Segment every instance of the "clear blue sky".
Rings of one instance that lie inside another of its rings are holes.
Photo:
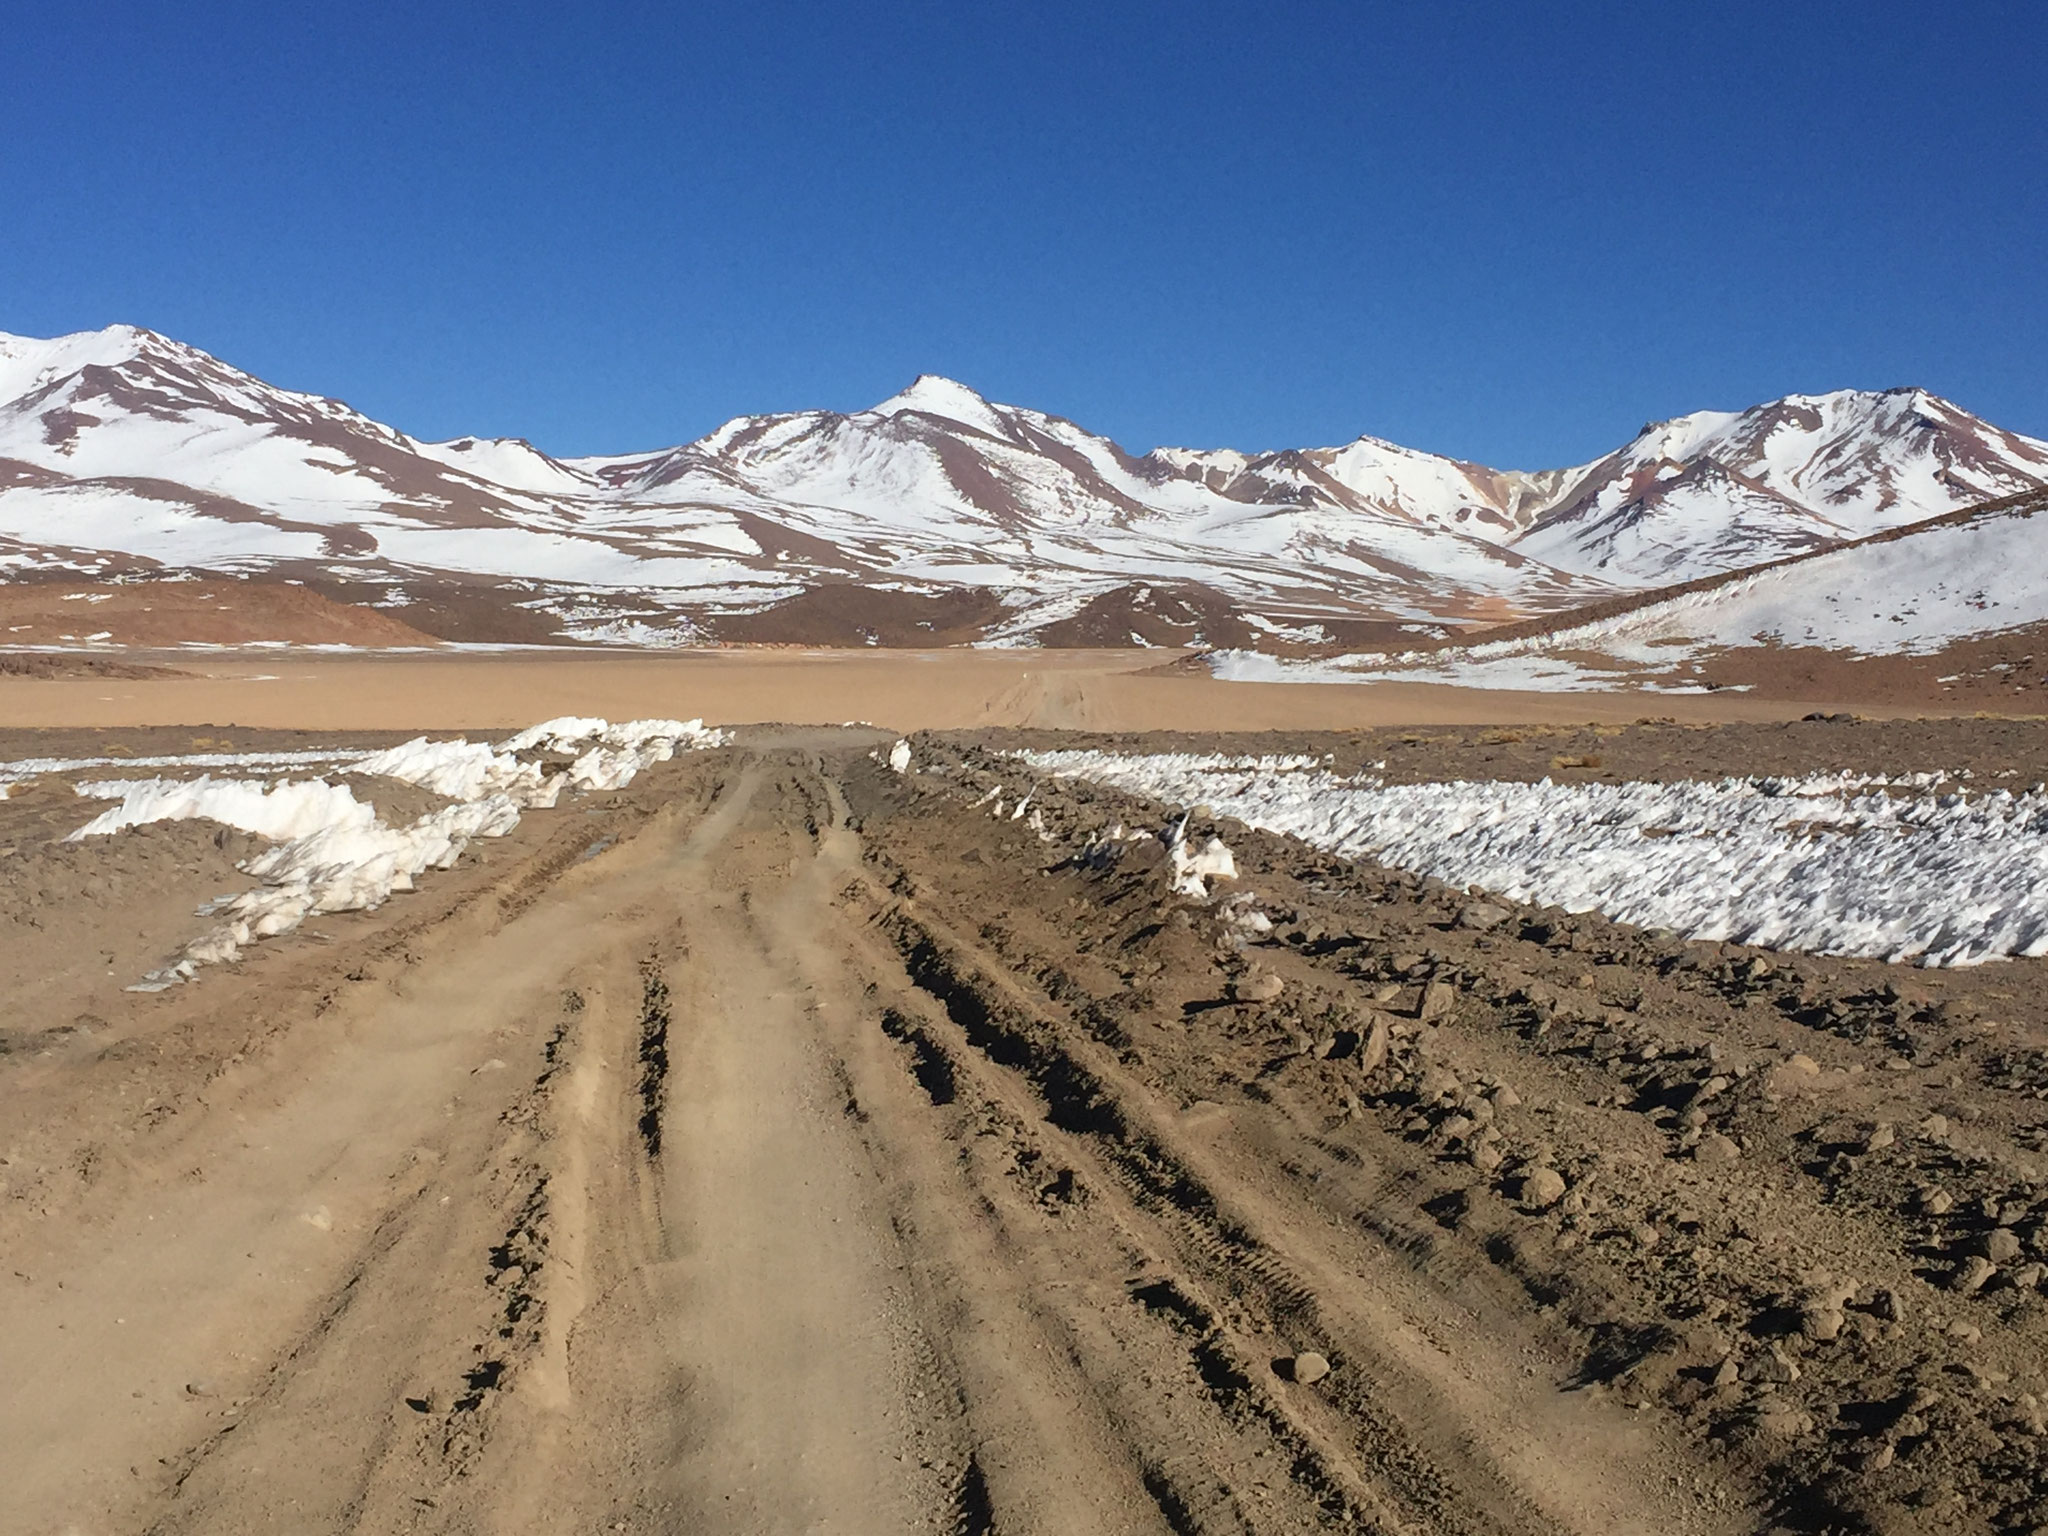
[[[383,4],[23,2],[0,31],[0,330],[43,335],[125,321],[160,329],[281,384],[332,394],[418,435],[517,434],[565,454],[680,442],[744,411],[871,405],[926,370],[1074,419],[1140,450],[1162,443],[1254,448],[1339,442],[1363,432],[1511,468],[1585,460],[1653,418],[1805,390],[1921,383],[2012,429],[2048,436],[2048,21],[2036,3],[1644,4],[1094,3]]]

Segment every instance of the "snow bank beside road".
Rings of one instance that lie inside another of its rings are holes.
[[[375,820],[374,806],[357,801],[350,787],[313,780],[269,785],[259,780],[236,779],[216,780],[205,774],[193,781],[161,778],[90,782],[77,786],[80,796],[118,801],[67,838],[74,843],[144,823],[205,818],[276,841],[303,837],[332,826],[369,827]]]
[[[317,778],[293,781],[163,777],[95,781],[79,786],[80,795],[118,802],[69,837],[74,843],[147,822],[205,818],[259,835],[275,845],[242,866],[264,884],[213,903],[202,914],[225,919],[168,966],[146,977],[139,989],[154,991],[192,977],[200,965],[232,960],[253,940],[290,931],[312,914],[374,908],[429,868],[450,868],[473,838],[502,836],[518,825],[523,810],[552,808],[565,790],[579,793],[623,788],[647,767],[685,750],[721,745],[726,736],[699,721],[645,720],[613,724],[602,719],[562,718],[523,731],[500,745],[420,738],[380,752],[339,751],[329,757],[335,775],[373,775],[424,787],[453,801],[403,827],[388,827],[352,785]],[[212,754],[204,766],[269,764],[272,758]],[[569,766],[549,768],[533,752],[575,756]],[[0,783],[21,765],[0,764]],[[159,758],[154,766],[178,766],[181,760]]]
[[[1086,778],[1173,804],[1196,805],[1343,856],[1368,857],[1458,886],[1479,885],[1507,896],[1709,939],[1836,954],[1961,966],[2007,956],[2048,954],[2048,793],[1889,794],[1881,781],[1848,777],[1574,785],[1476,782],[1397,785],[1330,774],[1311,759],[1061,752],[1020,752],[1019,759],[1054,775]]]

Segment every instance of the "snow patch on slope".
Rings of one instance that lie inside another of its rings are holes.
[[[2048,622],[2048,517],[2048,501],[2036,498],[2027,503],[1849,545],[1607,617],[1514,639],[1422,651],[1369,653],[1296,661],[1239,651],[1217,653],[1208,660],[1214,675],[1226,681],[1333,682],[1414,681],[1492,688],[1573,691],[1635,687],[1664,692],[1699,691],[1696,684],[1657,681],[1652,675],[1727,649],[1767,646],[1816,648],[1859,657],[1936,654],[1952,643]]]

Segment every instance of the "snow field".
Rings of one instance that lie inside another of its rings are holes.
[[[233,960],[249,942],[292,930],[313,914],[374,908],[430,868],[450,868],[474,838],[503,836],[518,825],[523,810],[553,808],[564,791],[587,793],[623,788],[647,767],[687,750],[718,746],[726,737],[698,721],[644,720],[615,724],[596,718],[564,717],[530,728],[495,746],[463,740],[433,741],[423,737],[380,752],[342,751],[327,755],[334,772],[390,778],[425,788],[452,802],[402,827],[387,826],[351,784],[324,779],[174,778],[93,781],[77,786],[81,796],[116,802],[67,838],[74,843],[147,822],[205,818],[261,836],[274,845],[242,866],[261,886],[208,904],[201,915],[222,919],[167,966],[145,977],[135,990],[157,990],[194,977],[199,966]],[[276,768],[277,758],[260,754],[205,754],[202,759],[150,759],[151,766]],[[0,764],[0,782],[52,771],[49,762]],[[525,754],[571,756],[567,767],[549,765]],[[306,767],[317,754],[294,754],[290,767]]]
[[[1313,758],[1052,751],[1015,754],[1040,772],[1091,780],[1169,803],[1195,805],[1339,855],[1362,858],[1506,896],[1709,940],[1945,966],[2048,953],[2048,792],[1939,793],[1924,775],[1894,784],[1859,776],[1572,785],[1463,781],[1404,785],[1332,774]]]

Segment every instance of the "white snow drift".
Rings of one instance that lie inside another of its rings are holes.
[[[719,745],[725,736],[698,721],[644,720],[613,724],[602,719],[565,717],[526,730],[497,745],[422,737],[380,752],[336,751],[332,776],[372,776],[419,785],[451,801],[403,827],[387,826],[349,781],[230,778],[103,780],[79,785],[79,794],[116,802],[73,834],[75,842],[146,822],[206,818],[261,836],[274,845],[242,866],[263,884],[210,904],[203,914],[224,919],[170,965],[146,978],[140,989],[155,990],[192,977],[200,965],[234,959],[251,940],[289,931],[313,914],[373,908],[429,868],[450,868],[473,838],[502,836],[518,824],[522,810],[554,807],[563,791],[588,792],[623,788],[646,767],[685,750]],[[262,754],[210,754],[203,766],[259,768],[276,762]],[[25,764],[0,764],[0,780],[12,779]],[[293,768],[307,766],[310,754],[294,754]],[[154,766],[178,766],[178,759],[153,759]]]
[[[1898,786],[1852,776],[1580,785],[1472,782],[1389,785],[1369,776],[1338,777],[1310,758],[1141,755],[1064,751],[1017,754],[1037,770],[1098,781],[1172,804],[1195,805],[1345,856],[1370,858],[1444,881],[1706,939],[1945,966],[2048,953],[2048,792],[1936,793],[1926,776]]]

